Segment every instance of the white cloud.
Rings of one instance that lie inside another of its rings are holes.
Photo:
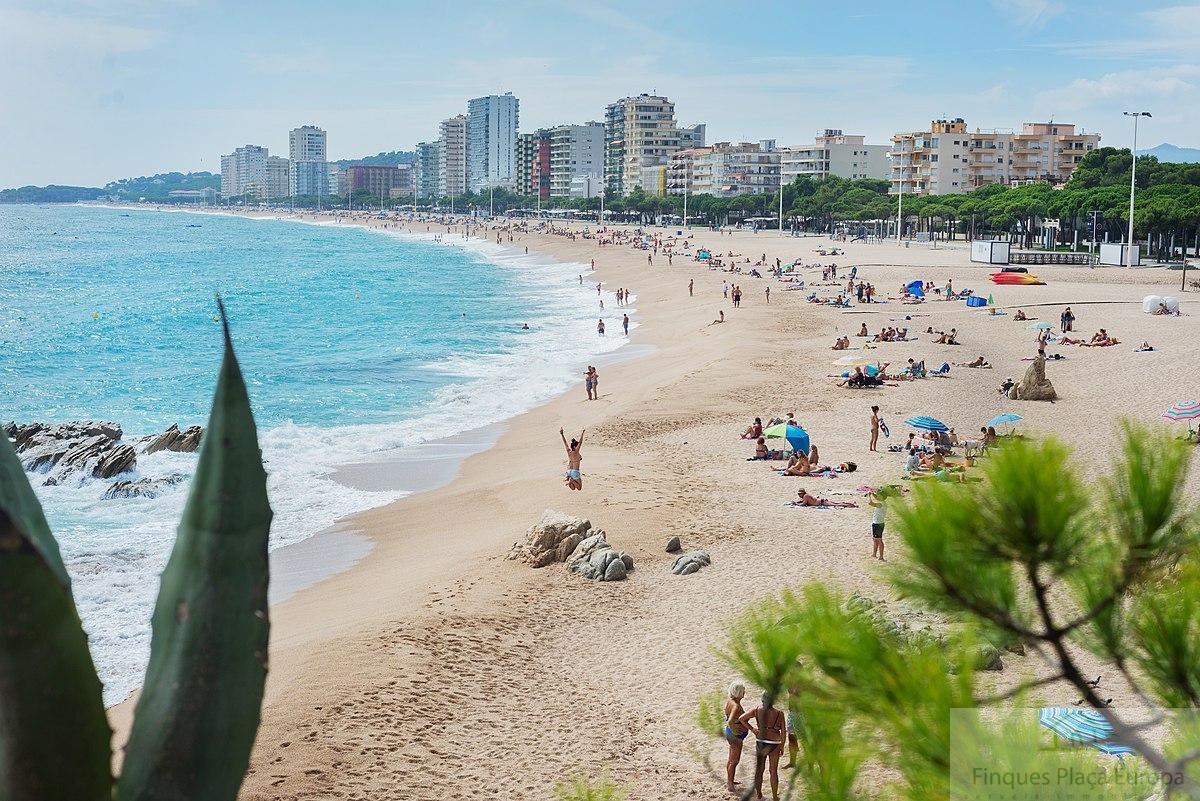
[[[1055,0],[992,0],[992,4],[998,11],[1010,15],[1012,20],[1021,28],[1036,29],[1042,28],[1052,19],[1065,11],[1064,4]]]
[[[59,54],[66,54],[76,57],[102,56],[147,50],[158,41],[158,34],[151,29],[88,18],[0,7],[0,53],[5,54],[0,61],[15,63],[31,58],[46,60]]]

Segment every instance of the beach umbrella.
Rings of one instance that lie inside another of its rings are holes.
[[[1200,401],[1194,400],[1188,401],[1180,401],[1172,404],[1162,416],[1165,419],[1175,421],[1188,420],[1200,418]]]
[[[988,421],[987,425],[993,427],[1017,422],[1024,419],[1021,415],[1013,413],[1002,413]]]
[[[1027,328],[1031,330],[1045,330],[1053,328],[1053,327],[1050,323],[1043,321],[1038,321],[1028,325]]]
[[[808,434],[798,424],[780,423],[765,429],[763,435],[767,438],[784,438],[794,450],[802,450],[804,454],[808,452],[810,442]]]
[[[940,421],[929,416],[917,416],[904,420],[906,424],[918,429],[943,432],[949,431],[949,427]]]
[[[873,363],[875,359],[869,356],[857,355],[847,355],[833,361],[833,365],[846,367],[863,366]]]
[[[1041,725],[1063,738],[1072,742],[1088,745],[1110,755],[1133,754],[1133,749],[1128,746],[1109,742],[1115,731],[1103,714],[1095,710],[1066,707],[1039,708],[1038,718]]]

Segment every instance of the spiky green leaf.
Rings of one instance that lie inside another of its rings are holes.
[[[102,701],[101,687],[71,593],[69,578],[40,506],[8,438],[0,432],[0,798],[10,801],[38,801],[61,798],[82,801],[107,801],[111,794],[110,732]]]
[[[233,801],[240,788],[258,727],[267,666],[268,630],[268,536],[272,513],[267,499],[265,474],[249,400],[226,325],[224,357],[198,465],[172,554],[163,574],[153,619],[151,656],[143,691],[139,700],[117,796],[122,801]]]

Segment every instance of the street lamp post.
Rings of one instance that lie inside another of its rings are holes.
[[[1128,230],[1128,249],[1127,266],[1133,267],[1134,229],[1134,204],[1136,181],[1137,135],[1138,121],[1140,117],[1153,117],[1150,113],[1145,111],[1135,112],[1125,111],[1122,115],[1133,118],[1133,142],[1131,150],[1132,158]]]

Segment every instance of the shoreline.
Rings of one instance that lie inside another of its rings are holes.
[[[1033,349],[1031,334],[1009,316],[994,318],[936,300],[920,308],[920,326],[957,327],[965,347],[940,347],[921,334],[915,343],[882,343],[871,354],[887,362],[918,355],[934,364],[986,354],[996,371],[953,370],[949,378],[910,382],[875,393],[836,389],[828,378],[833,334],[851,334],[864,319],[872,329],[917,312],[896,302],[857,307],[849,313],[803,302],[805,293],[774,291],[767,307],[761,294],[768,281],[710,271],[688,260],[647,267],[644,251],[529,233],[520,242],[559,259],[597,259],[596,280],[633,289],[645,322],[636,341],[653,349],[642,357],[604,368],[600,401],[586,403],[575,388],[510,420],[492,448],[468,456],[451,483],[355,516],[352,521],[374,545],[370,557],[272,607],[272,666],[259,736],[242,799],[503,797],[549,799],[556,781],[607,771],[636,798],[728,797],[701,760],[724,761],[719,741],[696,730],[693,718],[698,696],[721,688],[731,677],[712,651],[744,608],[756,598],[815,579],[830,582],[843,592],[879,593],[878,565],[868,558],[868,512],[795,510],[782,504],[802,483],[745,460],[750,446],[736,437],[753,416],[797,411],[828,462],[858,461],[858,476],[820,483],[819,492],[852,500],[857,484],[894,480],[900,469],[895,455],[865,452],[866,408],[878,402],[896,430],[907,415],[935,413],[966,431],[1004,406],[993,387]],[[1075,349],[1049,369],[1061,397],[1057,404],[1022,404],[1026,430],[1064,437],[1093,473],[1103,468],[1116,419],[1123,414],[1150,418],[1180,390],[1118,379],[1132,357],[1121,348]],[[912,275],[992,290],[999,306],[1140,298],[1143,287],[1168,285],[1175,276],[1160,270],[1075,272],[1071,267],[1040,270],[1047,287],[989,287],[986,266],[968,264],[963,253],[895,248],[888,251],[903,266],[859,271],[887,293]],[[547,507],[587,517],[637,563],[627,582],[587,584],[554,565],[536,571],[503,559],[508,548]],[[1175,319],[1150,317],[1131,305],[1089,307],[1080,328],[1106,324],[1127,343],[1149,338],[1164,349],[1138,369],[1185,373],[1200,347],[1178,336]],[[829,240],[742,233],[723,235],[692,229],[693,242],[714,249],[827,262],[812,252]],[[559,425],[573,431],[586,427],[583,493],[563,489]],[[671,576],[663,544],[672,533],[712,554],[713,565],[690,577]],[[849,246],[838,267],[876,260],[882,246]],[[748,299],[734,311],[720,293],[725,279],[744,284]],[[1035,661],[1006,656],[1008,677],[1038,672]],[[711,325],[717,309],[725,310],[726,325]]]

